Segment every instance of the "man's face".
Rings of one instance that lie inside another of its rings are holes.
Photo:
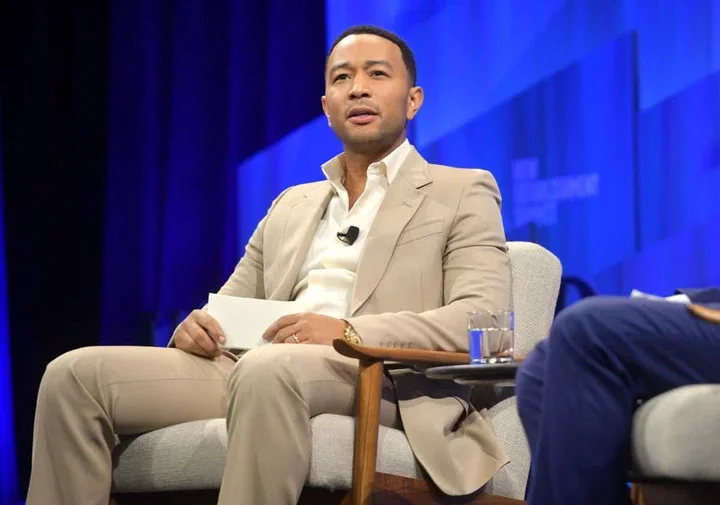
[[[422,102],[422,90],[418,87],[411,87],[407,71],[399,47],[390,41],[376,35],[360,34],[346,37],[333,50],[328,59],[326,74],[326,92],[322,99],[323,109],[332,128],[347,149],[362,152],[381,150],[391,146],[404,136],[406,122],[415,116]]]

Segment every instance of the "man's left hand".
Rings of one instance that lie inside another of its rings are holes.
[[[272,324],[263,334],[263,339],[275,343],[295,343],[308,344],[331,345],[334,339],[343,337],[347,323],[343,320],[314,313],[303,313],[284,316]]]

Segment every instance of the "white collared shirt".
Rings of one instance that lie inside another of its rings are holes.
[[[322,165],[323,172],[333,187],[334,192],[314,237],[298,276],[298,282],[293,290],[292,298],[300,302],[304,310],[338,318],[349,317],[349,306],[360,258],[368,233],[388,189],[412,148],[407,139],[381,161],[368,165],[366,188],[350,210],[349,196],[342,182],[345,170],[340,155]],[[343,242],[337,237],[337,232],[346,232],[351,225],[359,229],[358,237],[351,246]]]

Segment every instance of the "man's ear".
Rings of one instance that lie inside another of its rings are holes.
[[[411,120],[415,117],[419,110],[422,105],[424,98],[424,92],[422,88],[418,86],[415,86],[410,89],[408,96],[407,112],[406,116],[407,120]]]
[[[328,123],[329,126],[333,126],[331,124],[329,112],[327,106],[327,101],[325,96],[321,96],[321,101],[323,112],[325,115],[327,119]]]

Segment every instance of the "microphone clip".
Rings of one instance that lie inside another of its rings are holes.
[[[337,238],[344,243],[351,246],[355,243],[359,235],[360,229],[356,226],[351,226],[344,232],[337,232]]]

